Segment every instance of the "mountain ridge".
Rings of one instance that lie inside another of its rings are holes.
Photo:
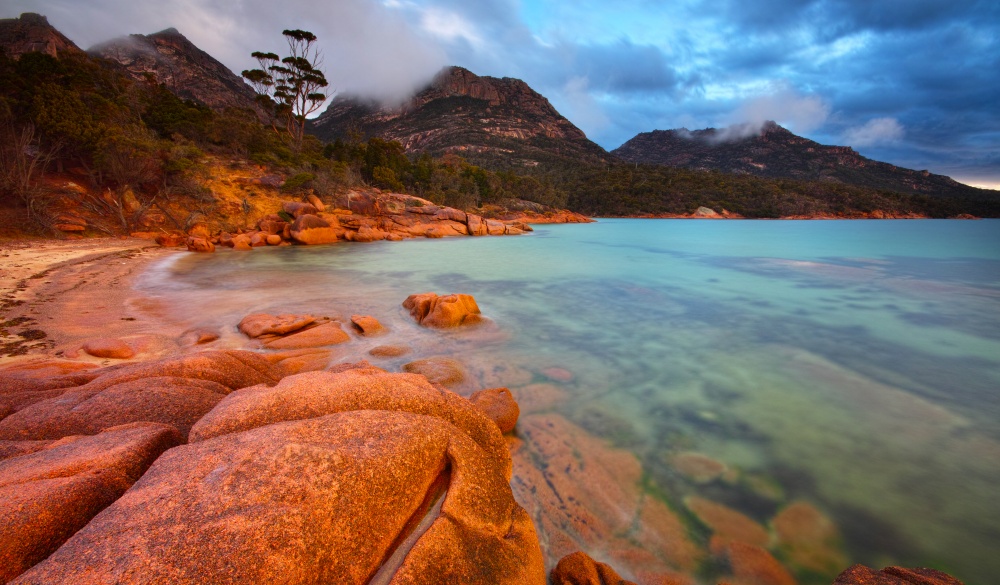
[[[442,70],[433,81],[400,106],[389,107],[353,96],[338,96],[312,124],[312,132],[320,138],[329,141],[349,138],[353,130],[365,136],[399,141],[409,153],[457,153],[471,160],[493,160],[513,166],[535,166],[552,158],[576,158],[593,161],[605,160],[607,153],[554,108],[548,100],[520,79],[479,76],[464,68],[453,66]]]
[[[99,43],[88,49],[87,54],[119,63],[131,78],[141,81],[150,75],[181,98],[191,100],[215,109],[223,109],[228,107],[257,108],[256,95],[252,88],[223,64],[191,42],[175,28],[168,28],[149,35],[134,34]]]
[[[747,125],[719,129],[713,128],[691,131],[684,129],[662,130],[640,133],[611,152],[613,156],[630,163],[663,165],[699,170],[709,170],[766,177],[831,182],[915,194],[942,196],[982,196],[990,191],[962,184],[946,176],[934,174],[926,170],[914,170],[867,158],[848,146],[824,145],[795,134],[769,120],[756,132],[750,132]]]
[[[26,53],[35,52],[43,53],[55,58],[61,53],[70,53],[83,54],[82,50],[72,41],[50,24],[45,16],[34,13],[26,12],[15,18],[0,19],[0,47],[6,50],[9,56],[15,59]]]

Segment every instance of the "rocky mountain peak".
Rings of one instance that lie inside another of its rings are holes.
[[[180,97],[202,103],[214,109],[223,109],[229,107],[256,108],[255,93],[243,80],[224,65],[196,46],[175,28],[168,28],[159,32],[148,35],[135,34],[98,44],[87,50],[92,55],[118,62],[133,79],[144,80],[149,74]]]
[[[62,53],[83,53],[80,49],[70,40],[52,26],[44,15],[33,13],[22,13],[19,18],[0,19],[0,49],[6,52],[9,57],[17,58],[23,54],[33,52],[41,52],[57,58]]]
[[[761,176],[771,178],[786,178],[811,181],[819,180],[901,192],[937,195],[977,195],[979,190],[959,183],[945,176],[908,169],[866,158],[849,146],[823,145],[795,134],[772,121],[759,125],[737,125],[719,129],[713,128],[691,131],[686,129],[658,130],[639,134],[610,153],[627,162],[651,164]]]
[[[473,161],[492,161],[532,166],[552,157],[569,157],[596,160],[606,158],[606,153],[553,107],[548,100],[519,79],[480,76],[462,67],[446,67],[427,86],[402,105],[390,107],[352,96],[338,95],[313,125],[314,134],[327,141],[348,137],[349,131],[358,130],[365,136],[400,141],[408,151],[438,153],[455,152]]]

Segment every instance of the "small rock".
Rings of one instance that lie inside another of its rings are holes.
[[[363,336],[375,336],[385,333],[385,329],[378,320],[371,316],[359,315],[351,315],[351,321],[355,329],[360,332]]]
[[[308,201],[318,212],[322,212],[326,211],[326,205],[314,194],[309,194],[307,197]]]
[[[95,357],[101,358],[124,359],[131,359],[135,354],[134,350],[125,342],[116,338],[101,338],[89,340],[84,343],[82,347],[83,351]]]
[[[700,453],[690,452],[683,452],[673,455],[670,459],[670,463],[679,473],[695,483],[702,484],[708,483],[717,479],[723,475],[727,469],[726,465]]]
[[[195,252],[215,252],[215,245],[209,240],[205,238],[193,237],[187,237],[187,250]]]
[[[275,316],[267,314],[252,314],[245,317],[238,326],[239,330],[251,338],[257,338],[263,335],[284,335],[303,328],[315,322],[316,318],[310,315],[298,315],[286,314]]]
[[[558,367],[549,367],[542,370],[541,373],[548,378],[555,381],[565,383],[569,383],[573,381],[575,377],[573,373],[564,368]]]
[[[282,240],[281,236],[276,234],[271,234],[266,236],[266,241],[267,245],[272,246],[276,246],[281,244]]]
[[[170,233],[168,234],[160,234],[156,236],[155,241],[158,245],[165,247],[178,247],[186,244],[186,237],[182,234]]]
[[[484,319],[475,300],[471,295],[461,294],[453,294],[445,296],[439,296],[434,293],[423,293],[409,296],[403,303],[403,307],[409,310],[411,315],[420,324],[426,327],[447,328],[481,323]]]
[[[383,345],[372,348],[369,352],[369,354],[376,357],[389,358],[399,357],[408,354],[411,350],[407,346],[389,345]]]
[[[508,433],[514,429],[520,413],[519,407],[508,388],[493,388],[477,391],[468,398],[474,405],[485,413],[496,423],[502,433]]]
[[[287,213],[297,219],[304,215],[314,215],[319,211],[313,204],[297,201],[283,202],[282,208],[285,213]]]

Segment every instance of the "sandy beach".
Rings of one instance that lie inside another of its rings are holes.
[[[163,248],[147,240],[110,238],[68,241],[14,241],[0,244],[0,313],[2,354],[0,358],[0,368],[19,365],[45,359],[66,357],[100,365],[106,361],[77,351],[83,341],[91,338],[146,336],[147,358],[157,357],[167,351],[167,347],[151,348],[155,339],[176,337],[180,332],[166,330],[168,324],[158,318],[154,307],[144,304],[132,287],[135,278],[150,263],[171,254],[184,253],[174,249]]]

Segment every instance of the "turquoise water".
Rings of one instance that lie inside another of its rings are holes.
[[[243,344],[234,325],[251,312],[307,312],[345,317],[353,313],[373,314],[393,330],[390,342],[407,344],[415,351],[399,361],[377,363],[390,369],[424,355],[453,355],[468,366],[472,387],[489,384],[492,364],[511,364],[529,373],[519,384],[539,381],[548,367],[571,371],[573,380],[557,381],[573,398],[555,407],[559,414],[640,459],[647,488],[677,510],[685,496],[696,494],[725,504],[765,524],[785,502],[807,500],[834,520],[850,562],[932,566],[951,572],[970,585],[986,585],[1000,570],[1000,360],[1000,221],[752,221],[604,220],[597,224],[540,226],[528,237],[421,240],[181,255],[151,271],[139,287],[165,304],[175,319],[193,325],[217,325],[227,330],[221,344]],[[399,305],[408,294],[428,291],[470,293],[497,326],[476,334],[429,333],[415,326]],[[691,451],[707,455],[731,469],[725,481],[687,482],[670,464],[672,454]],[[335,361],[354,361],[381,341],[362,340],[340,349]],[[829,577],[797,572],[803,582],[830,582]]]

